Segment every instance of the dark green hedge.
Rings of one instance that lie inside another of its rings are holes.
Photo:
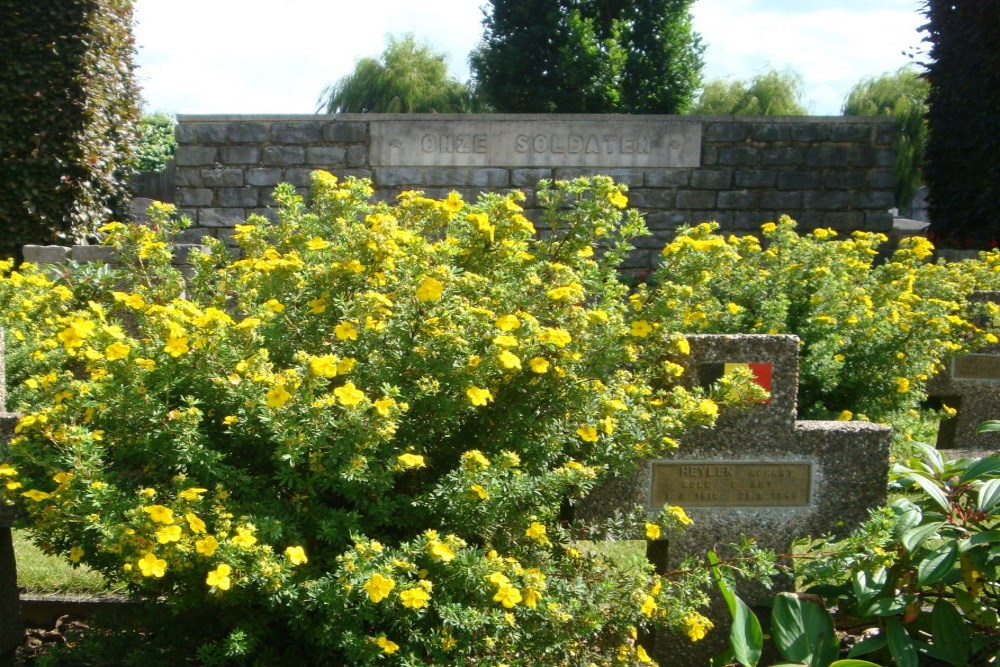
[[[80,235],[109,219],[128,214],[128,166],[134,149],[138,93],[133,73],[132,0],[0,0],[0,161],[0,258],[14,255],[25,243],[48,243]]]
[[[926,13],[930,23],[926,26],[932,46],[928,68],[930,82],[929,109],[929,141],[926,155],[925,178],[928,185],[932,236],[938,244],[955,247],[994,247],[1000,238],[1000,50],[996,47],[1000,32],[1000,3],[995,0],[927,0]]]

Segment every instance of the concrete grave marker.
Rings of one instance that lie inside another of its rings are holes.
[[[629,479],[612,479],[577,506],[576,517],[585,521],[611,517],[615,511],[642,505],[655,513],[665,504],[682,506],[693,521],[681,535],[650,543],[647,554],[661,573],[677,568],[687,556],[703,557],[711,548],[725,558],[729,544],[738,543],[741,536],[753,537],[760,547],[788,554],[792,541],[805,536],[844,535],[868,518],[869,511],[885,502],[888,479],[890,428],[864,422],[797,421],[798,337],[788,335],[689,335],[691,353],[683,362],[686,371],[682,378],[690,387],[705,386],[719,378],[719,366],[748,365],[761,385],[770,382],[771,400],[739,409],[723,409],[714,428],[694,430],[681,438],[681,446],[666,458],[647,462]],[[725,649],[730,615],[718,599],[709,614],[717,628],[704,640],[693,644],[684,637],[656,637],[654,658],[675,667],[700,666]],[[743,585],[738,592],[750,606],[770,600],[775,591]],[[778,580],[777,587],[790,587],[790,582]]]
[[[989,450],[1000,450],[1000,432],[977,434],[976,428],[982,421],[1000,419],[1000,343],[966,355],[955,357],[948,362],[944,371],[931,379],[927,386],[928,402],[932,407],[939,408],[944,405],[957,410],[957,415],[943,421],[939,428],[936,445],[938,449]],[[969,301],[973,303],[992,303],[1000,305],[1000,292],[981,291],[970,294]]]
[[[11,528],[12,516],[0,505],[0,663],[20,645],[23,638],[23,628],[21,620],[19,596],[16,579],[16,567],[13,549]],[[4,330],[0,328],[0,461],[4,460],[4,454],[18,416],[6,412],[5,348]]]

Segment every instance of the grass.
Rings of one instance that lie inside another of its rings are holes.
[[[114,593],[114,588],[109,585],[102,575],[82,565],[74,566],[63,558],[46,554],[33,544],[25,531],[14,529],[13,534],[13,543],[17,568],[17,584],[29,593],[34,594],[92,595]]]

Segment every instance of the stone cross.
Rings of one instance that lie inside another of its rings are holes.
[[[890,428],[865,422],[843,421],[798,421],[796,409],[799,339],[793,335],[689,335],[690,354],[684,360],[685,372],[681,379],[690,386],[702,386],[717,378],[727,366],[747,366],[761,385],[770,387],[770,400],[737,409],[723,409],[714,428],[694,430],[680,438],[682,444],[666,458],[647,462],[629,479],[614,479],[593,493],[576,508],[575,518],[597,520],[640,504],[655,513],[665,504],[681,506],[694,522],[680,535],[649,543],[647,555],[660,573],[675,569],[688,556],[704,557],[710,548],[726,558],[727,545],[738,542],[741,535],[753,538],[760,547],[787,555],[793,540],[807,536],[844,535],[868,518],[869,510],[885,502],[888,479]],[[662,663],[678,667],[702,666],[725,648],[730,615],[718,598],[708,613],[717,627],[707,638],[692,645],[686,638],[655,637],[654,656]],[[759,605],[775,594],[763,587],[741,586],[738,593],[750,606]],[[778,590],[791,586],[791,581],[777,581]]]
[[[20,605],[16,577],[16,567],[13,549],[11,527],[12,516],[0,506],[0,664],[4,661],[5,656],[12,654],[21,643],[23,638],[23,629],[20,612]],[[4,461],[7,446],[18,416],[6,412],[5,349],[4,331],[0,328],[0,462]],[[2,477],[0,483],[5,483]]]

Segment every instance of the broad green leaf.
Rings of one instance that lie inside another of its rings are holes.
[[[918,458],[929,470],[929,472],[940,473],[944,470],[944,459],[938,450],[934,447],[926,443],[917,442],[913,444],[918,451],[923,455]]]
[[[729,608],[733,621],[730,633],[730,643],[735,660],[746,667],[754,667],[759,660],[763,647],[763,633],[758,619],[742,600],[735,595],[730,589],[718,567],[713,567],[711,571],[719,589]],[[708,559],[711,565],[718,565],[719,560],[714,551],[708,551]]]
[[[979,488],[978,493],[977,506],[981,511],[990,513],[1000,500],[1000,478],[996,478],[987,481]]]
[[[1000,456],[990,456],[982,458],[970,460],[968,466],[963,472],[959,479],[959,484],[976,479],[992,477],[1000,473]]]
[[[902,612],[910,601],[905,597],[894,597],[892,598],[885,598],[879,599],[874,602],[864,611],[863,616],[878,616],[880,617],[893,616]]]
[[[864,660],[854,659],[845,659],[836,661],[830,664],[829,667],[882,667],[874,663]]]
[[[987,544],[995,542],[1000,542],[1000,530],[995,529],[972,535],[966,542],[969,548],[983,544]]]
[[[891,503],[890,508],[895,516],[895,520],[893,528],[894,539],[900,540],[905,532],[919,525],[922,519],[922,512],[920,508],[910,500],[905,498],[901,498]]]
[[[982,433],[1000,431],[1000,420],[988,420],[980,423],[977,428],[977,433]]]
[[[935,522],[923,525],[912,529],[904,533],[901,540],[904,547],[908,552],[912,553],[929,537],[935,534],[944,524],[944,522]]]
[[[918,667],[918,654],[912,640],[898,619],[893,618],[888,620],[886,629],[888,645],[892,656],[898,667]]]
[[[936,485],[934,481],[922,474],[914,472],[906,477],[922,488],[926,494],[947,514],[951,509],[951,505],[945,493]]]
[[[886,646],[887,642],[884,632],[876,635],[868,637],[858,643],[849,650],[848,657],[851,658],[880,650]]]
[[[791,593],[783,592],[776,595],[773,606],[771,622],[772,636],[781,654],[785,659],[798,662],[808,662],[812,655],[812,640],[806,635],[802,614],[802,607],[798,597]]]
[[[970,649],[970,641],[968,629],[963,618],[956,608],[949,601],[939,598],[932,609],[931,622],[933,640],[930,652],[935,657],[951,664],[965,664],[968,660]]]
[[[928,552],[917,564],[917,573],[918,583],[922,586],[930,585],[944,576],[952,570],[958,557],[958,548],[955,542],[951,541],[943,544],[935,549]]]

